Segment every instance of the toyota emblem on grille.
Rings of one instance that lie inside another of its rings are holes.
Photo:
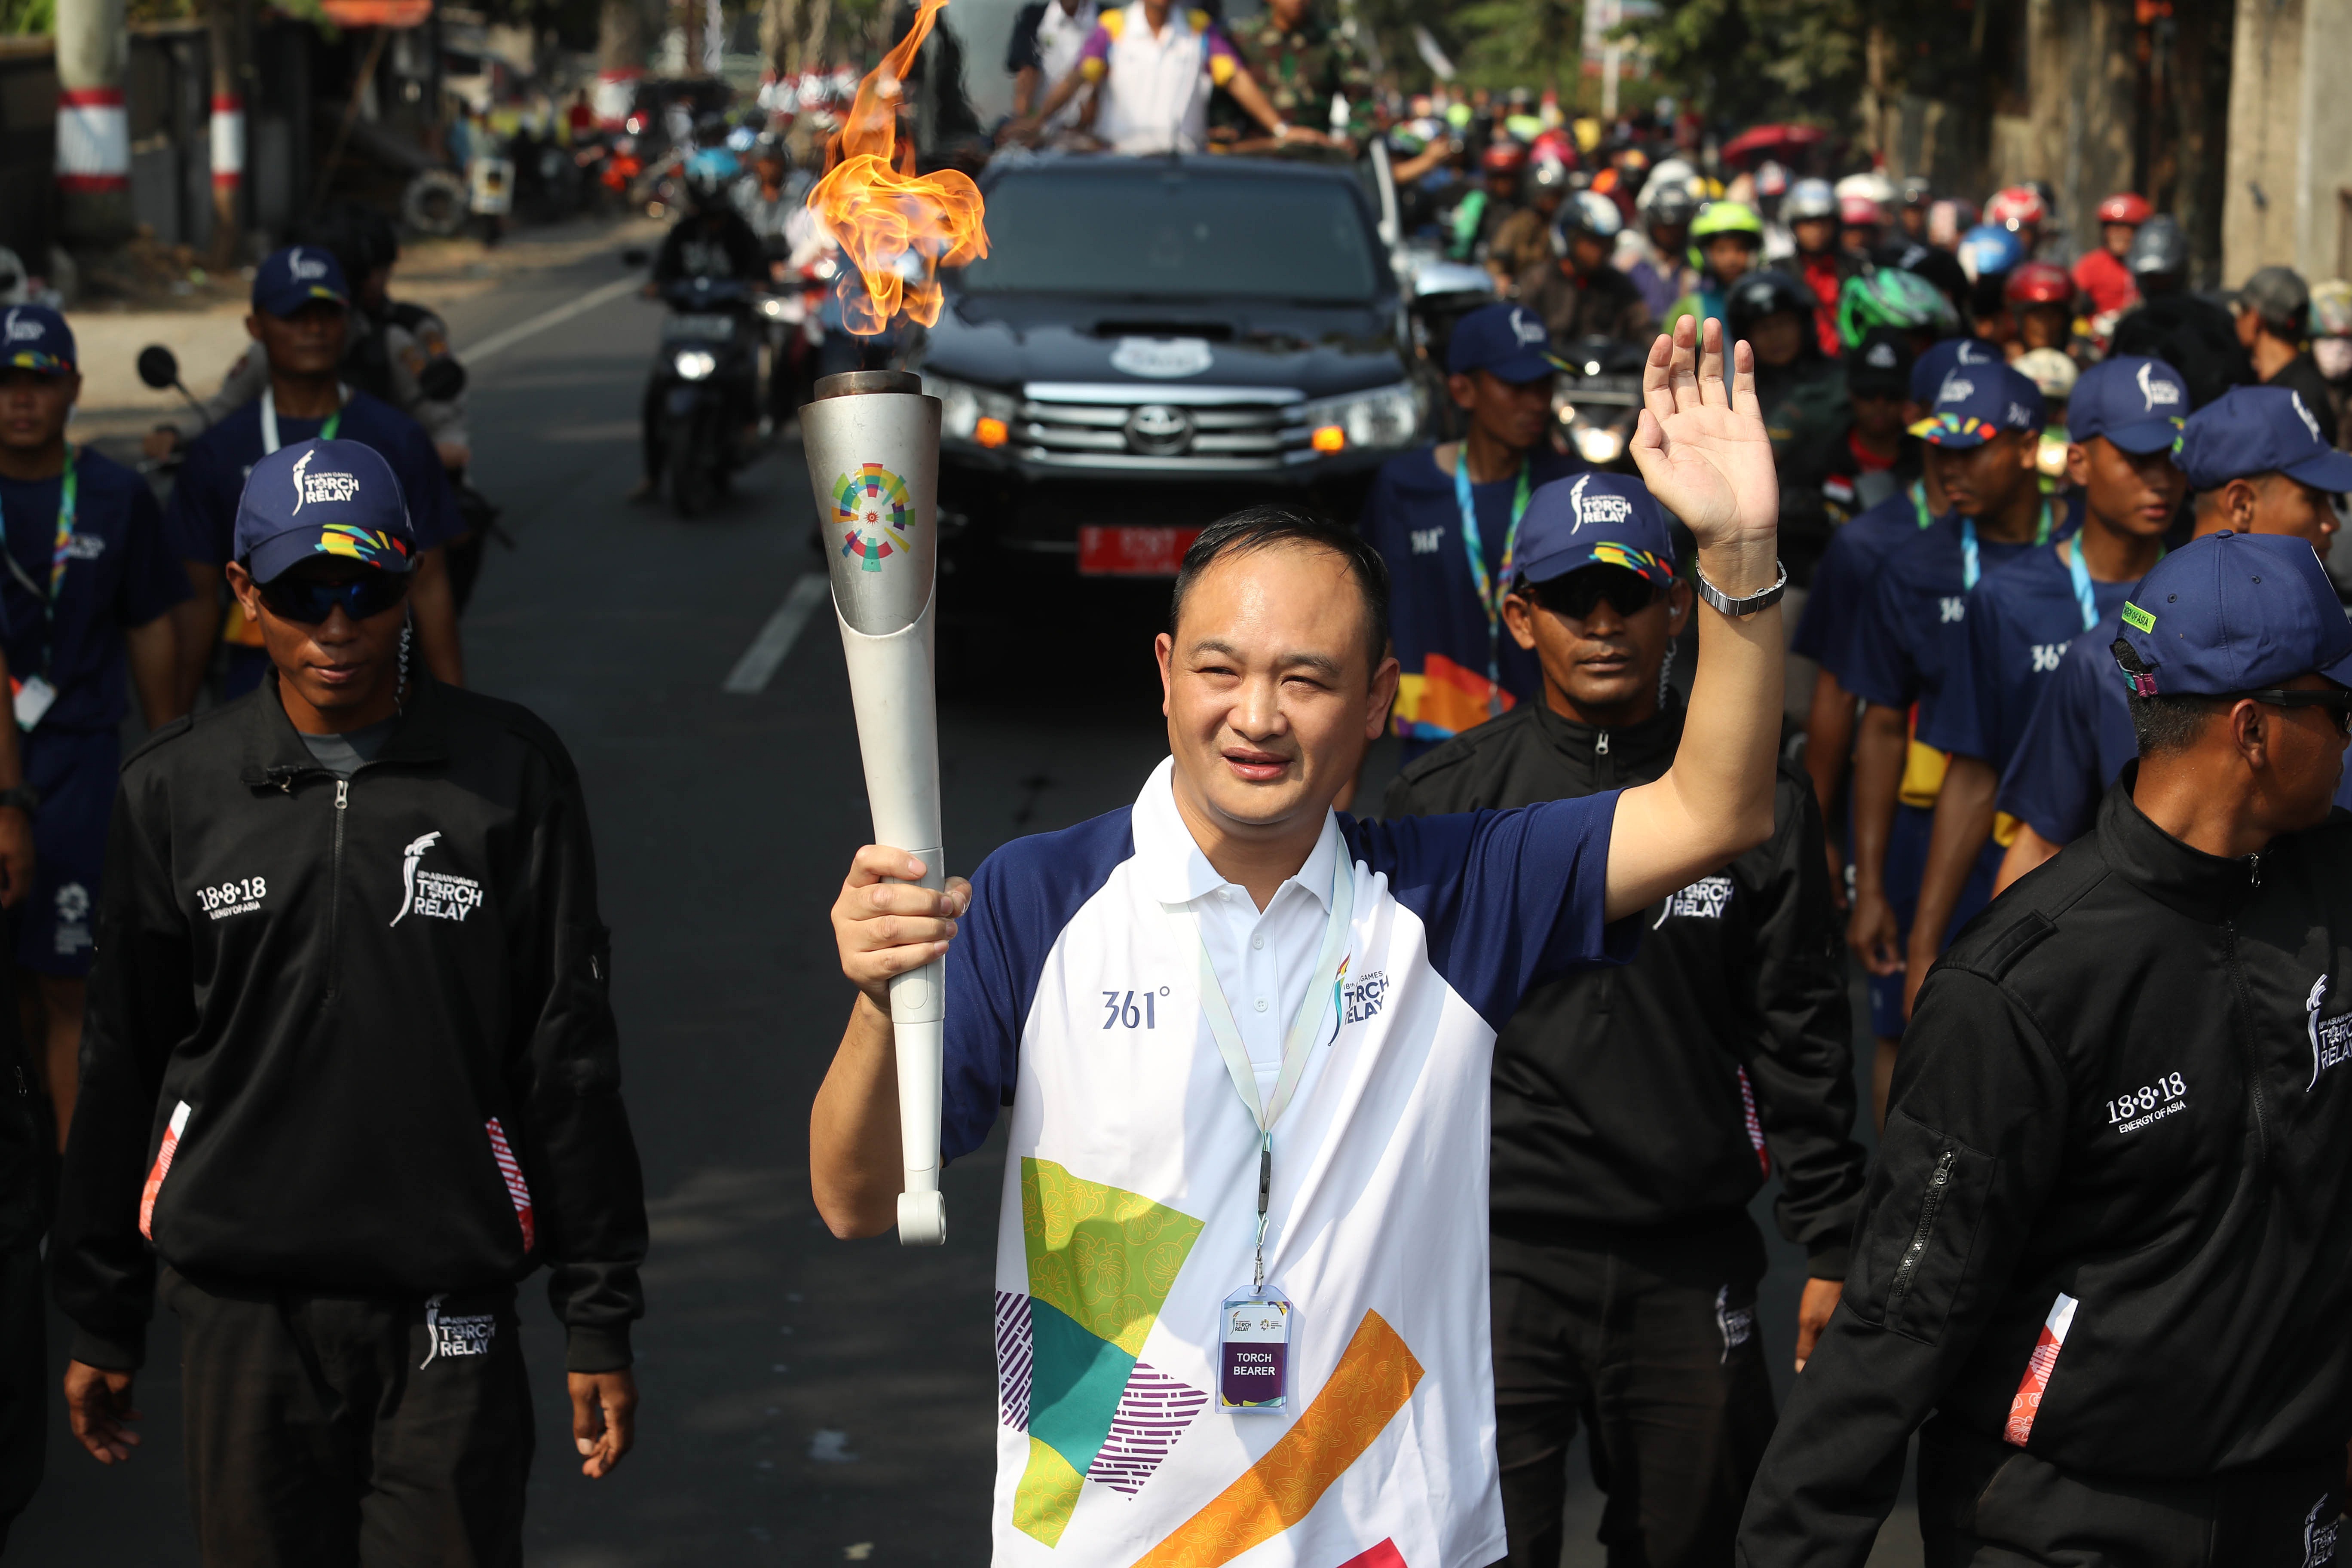
[[[1135,408],[1125,423],[1124,432],[1128,444],[1137,452],[1158,457],[1178,454],[1189,447],[1194,434],[1193,418],[1183,409],[1163,405],[1146,405]]]

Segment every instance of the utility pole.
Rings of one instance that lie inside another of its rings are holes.
[[[59,197],[59,232],[69,249],[108,249],[129,239],[132,232],[129,186],[130,150],[123,86],[128,53],[123,0],[56,0],[56,60],[59,88],[56,128],[56,176]]]
[[[243,191],[247,141],[244,88],[247,47],[245,6],[240,0],[210,0],[206,9],[210,87],[209,151],[214,216],[210,247],[212,267],[223,271],[236,265],[241,249],[244,226]]]

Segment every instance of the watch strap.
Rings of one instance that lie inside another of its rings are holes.
[[[37,807],[40,800],[40,792],[27,784],[21,784],[11,788],[0,789],[0,808],[13,807],[30,813]]]
[[[1738,618],[1754,615],[1778,603],[1784,595],[1789,580],[1785,563],[1776,563],[1779,573],[1777,580],[1767,589],[1743,598],[1733,598],[1724,594],[1708,580],[1704,571],[1694,562],[1695,590],[1703,601],[1727,616]]]

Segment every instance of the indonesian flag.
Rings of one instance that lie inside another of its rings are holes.
[[[2053,1301],[2015,1395],[2003,1436],[2009,1444],[2021,1447],[2026,1445],[2043,1394],[2070,1327],[2077,1304],[2076,1299],[2061,1292]]]
[[[153,1208],[162,1184],[172,1164],[178,1142],[190,1115],[191,1108],[186,1101],[177,1103],[159,1148],[158,1155],[145,1181],[141,1200],[139,1227],[142,1235],[151,1241]]]
[[[506,1185],[520,1227],[525,1251],[530,1252],[536,1242],[532,1203],[523,1173],[499,1120],[493,1117],[485,1124],[494,1156]]]

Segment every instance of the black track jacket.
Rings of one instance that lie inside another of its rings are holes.
[[[1775,1166],[1783,1182],[1776,1211],[1784,1236],[1807,1248],[1815,1277],[1841,1279],[1864,1184],[1864,1153],[1851,1137],[1856,1109],[1843,952],[1834,928],[1820,814],[1809,784],[1784,765],[1776,786],[1773,837],[1643,913],[1640,952],[1626,966],[1580,971],[1532,991],[1501,1034],[1495,1051],[1491,1205],[1495,1227],[1530,1240],[1594,1245],[1633,1233],[1706,1228],[1739,1215]],[[1671,695],[1665,710],[1641,726],[1603,731],[1574,724],[1535,701],[1464,732],[1413,762],[1388,790],[1387,816],[1447,813],[1577,797],[1652,781],[1669,768],[1684,726],[1681,698]]]
[[[2342,1457],[2352,1424],[2352,815],[2275,842],[2258,858],[2221,860],[2158,830],[2129,798],[2136,763],[2104,801],[2096,826],[1971,921],[1927,978],[1905,1040],[1843,1302],[1795,1387],[1747,1504],[1738,1556],[1752,1566],[1862,1564],[1898,1489],[1907,1437],[1931,1413],[2079,1476],[2159,1481]]]
[[[599,920],[590,828],[572,762],[552,731],[522,708],[423,679],[378,757],[343,782],[315,762],[284,713],[274,676],[245,700],[166,728],[126,762],[110,828],[81,1074],[50,1257],[58,1304],[78,1327],[73,1356],[103,1368],[140,1364],[157,1255],[199,1284],[428,1296],[516,1280],[548,1263],[551,1302],[569,1330],[571,1371],[625,1367],[646,1236],[639,1167],[621,1099],[607,931]]]

